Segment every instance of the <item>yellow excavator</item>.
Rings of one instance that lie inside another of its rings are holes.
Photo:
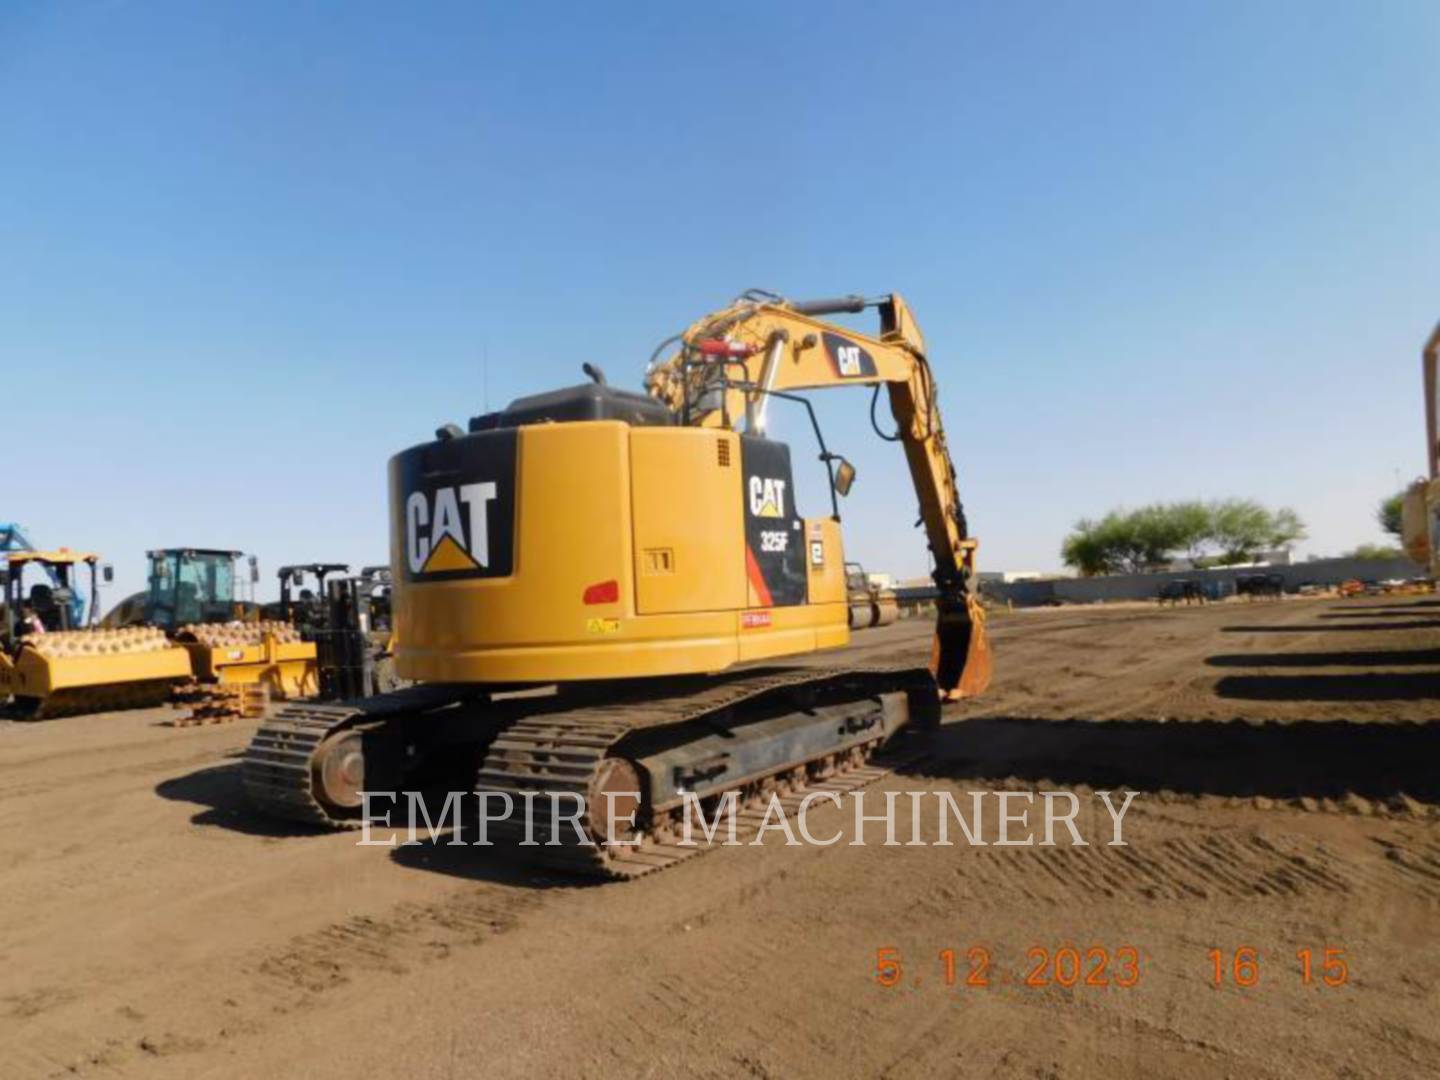
[[[261,725],[243,759],[243,781],[253,804],[265,812],[324,826],[358,825],[365,791],[415,790],[459,775],[479,796],[525,808],[488,831],[517,856],[567,870],[623,879],[677,859],[672,839],[685,800],[796,790],[854,769],[904,728],[936,722],[941,702],[983,692],[992,669],[982,610],[972,593],[976,541],[969,535],[921,333],[899,295],[804,302],[752,291],[661,345],[646,372],[646,395],[616,390],[588,363],[590,383],[516,400],[503,410],[439,428],[434,439],[401,452],[389,464],[395,667],[415,687],[339,705],[292,704]],[[827,447],[804,390],[848,386],[884,387],[896,426],[890,437],[905,449],[933,562],[939,613],[929,662],[824,663],[824,652],[849,642],[847,590],[838,500],[852,489],[854,466]],[[800,517],[790,447],[766,433],[776,403],[803,409],[814,431],[828,515]],[[525,844],[548,797],[579,800],[583,836]],[[880,315],[878,335],[859,334],[823,317],[872,309]]]

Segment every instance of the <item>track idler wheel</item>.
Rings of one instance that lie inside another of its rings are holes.
[[[314,797],[328,810],[340,817],[353,816],[362,806],[361,792],[367,790],[363,732],[355,729],[345,729],[326,738],[316,750],[311,769]]]
[[[633,823],[639,820],[643,789],[638,769],[625,758],[611,757],[602,762],[591,779],[587,796],[587,822],[589,834],[601,845],[611,842],[626,842],[634,838],[640,828]]]

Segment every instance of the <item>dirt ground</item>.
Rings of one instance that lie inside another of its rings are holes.
[[[355,834],[316,834],[253,818],[244,804],[236,760],[254,725],[172,729],[159,710],[0,726],[0,1077],[704,1076],[1387,1077],[1436,1074],[1440,1060],[1440,599],[1257,602],[1182,609],[1048,610],[996,615],[996,683],[984,699],[949,710],[931,756],[870,790],[971,792],[1066,790],[1079,796],[1086,847],[882,846],[874,834],[865,846],[723,848],[636,883],[590,886],[516,872],[467,847],[357,847]],[[1026,985],[1039,948],[1053,961],[1063,947],[1106,950],[1110,986]],[[926,655],[928,627],[914,620],[858,638],[857,653]],[[1117,848],[1094,791],[1137,790]],[[816,835],[853,828],[849,812],[827,807],[811,816]],[[1341,949],[1347,981],[1331,988],[1321,980],[1324,949]],[[1259,982],[1235,985],[1234,952],[1256,949]],[[899,985],[877,982],[879,948],[899,950]],[[974,946],[988,950],[987,987],[964,986]],[[942,949],[957,951],[958,985],[945,986]],[[1297,950],[1313,949],[1312,983],[1303,982]],[[1224,985],[1214,987],[1210,949],[1221,949]],[[1123,982],[1130,946],[1138,982]]]

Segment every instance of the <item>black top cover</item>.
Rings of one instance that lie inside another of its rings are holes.
[[[503,410],[472,418],[469,423],[470,433],[548,422],[619,420],[635,426],[666,426],[675,423],[675,417],[663,403],[646,395],[594,383],[586,383],[562,389],[516,399]]]

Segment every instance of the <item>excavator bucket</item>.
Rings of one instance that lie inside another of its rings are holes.
[[[941,601],[932,651],[931,667],[943,700],[954,701],[978,695],[989,686],[993,670],[992,652],[985,625],[985,610],[972,595],[966,594],[962,603]]]

